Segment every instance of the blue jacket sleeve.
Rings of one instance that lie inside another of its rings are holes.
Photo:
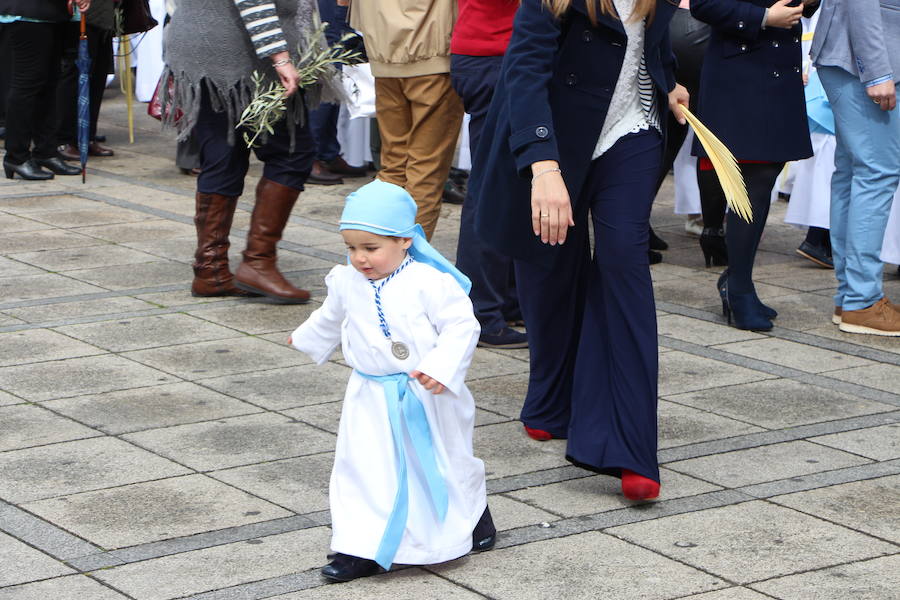
[[[549,85],[553,72],[553,67],[561,33],[560,23],[543,4],[542,0],[523,0],[515,18],[511,40],[507,52],[504,72],[510,127],[509,145],[519,172],[525,174],[532,163],[543,160],[559,160],[559,156],[549,100]]]
[[[672,49],[669,30],[667,27],[663,34],[660,46],[660,56],[663,67],[667,90],[669,93],[673,90],[677,82],[675,75],[677,64],[677,59]]]
[[[847,10],[848,24],[852,51],[856,59],[860,79],[863,84],[893,74],[889,55],[888,56],[879,0],[854,0],[852,10]]]
[[[751,3],[737,0],[691,0],[690,11],[695,18],[708,24],[719,31],[749,40],[755,40],[761,30],[766,9]]]

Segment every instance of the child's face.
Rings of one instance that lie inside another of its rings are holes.
[[[346,244],[350,261],[353,267],[369,279],[376,280],[386,277],[398,268],[405,258],[407,249],[411,244],[411,238],[392,237],[379,235],[364,231],[347,229],[340,232]]]

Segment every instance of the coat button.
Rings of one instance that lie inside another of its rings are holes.
[[[793,42],[795,43],[799,43],[800,41],[799,37],[795,36],[793,38]]]
[[[797,66],[796,66],[793,68],[795,73],[799,73],[801,72],[801,68]]]
[[[577,82],[577,76],[573,73],[571,73],[567,75],[565,82],[568,86],[575,86]]]
[[[775,79],[776,78],[780,77],[780,73],[777,71],[773,71],[772,75]]]
[[[778,41],[777,40],[773,40],[772,43],[772,45],[774,48],[778,48],[780,45]]]
[[[588,42],[592,41],[593,37],[592,31],[586,30],[583,33],[582,37],[584,42]]]
[[[549,135],[549,130],[548,128],[543,126],[538,126],[535,131],[535,135],[539,138],[543,139],[548,137]]]
[[[747,46],[746,44],[740,44],[739,46],[739,50],[742,52],[746,52],[748,47]]]
[[[737,24],[737,28],[739,29],[743,29],[745,26],[745,25],[744,21],[739,21]]]

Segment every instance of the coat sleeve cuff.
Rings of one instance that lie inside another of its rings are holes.
[[[520,175],[528,171],[533,163],[544,160],[560,160],[552,124],[536,124],[514,132],[509,138],[510,148],[514,156],[517,169]]]

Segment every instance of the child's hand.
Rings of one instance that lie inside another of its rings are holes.
[[[288,340],[287,341],[288,345],[292,345],[292,336],[289,336]]]
[[[427,390],[436,395],[441,393],[445,390],[445,386],[436,380],[418,370],[414,370],[409,375],[414,378]]]

